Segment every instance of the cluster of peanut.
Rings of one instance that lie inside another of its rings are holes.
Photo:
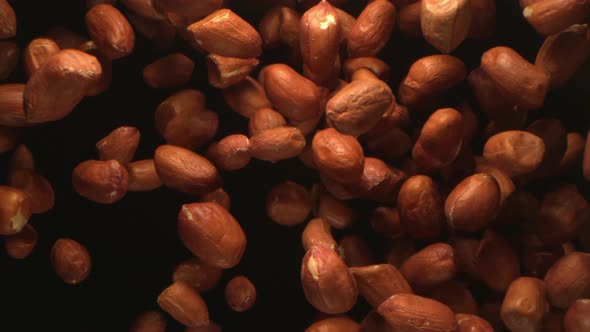
[[[483,53],[479,67],[469,72],[463,60],[449,54],[467,39],[489,39],[496,26],[496,0],[371,0],[355,18],[345,10],[350,0],[282,0],[246,1],[236,6],[251,6],[265,10],[257,29],[220,0],[87,0],[86,25],[90,40],[63,29],[48,31],[49,36],[32,40],[24,52],[24,65],[29,78],[26,84],[0,84],[0,150],[9,151],[17,144],[19,128],[60,120],[72,112],[84,97],[98,95],[110,88],[113,62],[133,53],[136,31],[160,49],[172,49],[177,38],[205,54],[209,84],[220,91],[230,109],[249,119],[248,132],[232,134],[212,143],[221,124],[217,113],[208,109],[203,92],[185,88],[197,64],[183,53],[171,53],[144,67],[143,80],[153,89],[181,89],[156,106],[154,126],[167,143],[156,148],[152,159],[133,161],[141,137],[137,127],[121,126],[96,143],[99,159],[81,162],[72,172],[72,186],[78,194],[96,203],[109,204],[119,201],[130,191],[151,191],[163,186],[201,199],[181,207],[176,221],[180,240],[195,257],[179,264],[173,272],[173,283],[158,296],[158,306],[191,331],[221,331],[217,324],[210,322],[208,308],[200,294],[218,285],[224,270],[238,266],[246,249],[247,236],[230,211],[230,197],[222,188],[222,172],[235,172],[248,166],[253,158],[274,163],[293,158],[319,173],[320,182],[309,188],[288,180],[275,185],[266,198],[266,213],[271,220],[286,227],[306,223],[301,238],[306,253],[301,264],[301,285],[308,303],[325,315],[305,331],[310,332],[548,331],[590,331],[590,253],[590,206],[576,185],[553,180],[564,174],[581,173],[590,181],[590,142],[555,118],[543,117],[530,122],[527,116],[543,106],[547,93],[569,81],[590,54],[589,0],[520,0],[523,17],[545,39],[533,65],[510,47],[496,46]],[[28,223],[31,214],[47,212],[55,203],[50,181],[35,172],[32,153],[22,144],[13,151],[8,186],[0,187],[0,234],[7,236],[5,246],[10,256],[23,259],[33,250],[38,235]],[[389,64],[377,58],[396,29],[405,36],[422,37],[440,53],[420,58],[413,63],[393,95]],[[90,274],[91,258],[85,247],[71,239],[59,239],[52,248],[51,259],[57,274],[67,283],[80,283]],[[236,276],[224,287],[227,304],[237,312],[248,311],[256,301],[256,288],[245,276]],[[354,227],[361,222],[351,200],[371,201],[373,205],[370,227],[385,243],[381,260]],[[0,79],[5,79],[18,63],[19,52],[15,42],[0,42]],[[136,318],[132,331],[165,331],[166,317],[149,310]],[[16,35],[16,16],[6,0],[0,0],[0,39]],[[373,309],[359,323],[344,315],[356,306],[360,294]],[[263,51],[281,50],[282,63],[267,63],[252,77]]]

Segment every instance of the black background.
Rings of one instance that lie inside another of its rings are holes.
[[[157,308],[156,295],[170,283],[172,269],[178,262],[191,256],[178,239],[176,232],[176,218],[180,205],[198,199],[175,193],[165,188],[149,193],[130,193],[118,203],[106,206],[93,203],[79,197],[71,188],[71,170],[81,161],[98,158],[93,145],[119,125],[132,125],[141,129],[142,139],[135,159],[151,158],[155,148],[163,142],[153,128],[153,113],[157,105],[174,91],[153,91],[142,82],[142,68],[163,54],[138,35],[134,54],[114,63],[113,83],[109,91],[98,97],[86,98],[67,119],[25,130],[24,141],[34,153],[38,170],[53,183],[56,194],[56,206],[50,213],[33,216],[31,222],[39,233],[39,242],[32,255],[24,261],[11,260],[0,250],[0,331],[125,331],[135,314],[144,310]],[[211,318],[222,325],[225,331],[302,331],[312,320],[316,313],[305,301],[299,283],[299,272],[303,251],[300,244],[301,227],[287,228],[272,223],[264,214],[264,198],[271,186],[281,180],[288,179],[310,186],[318,180],[316,174],[303,168],[297,159],[273,164],[256,161],[237,173],[224,175],[224,187],[231,195],[233,213],[246,231],[249,244],[244,259],[236,268],[226,271],[219,287],[203,295],[210,307]],[[18,43],[22,50],[32,38],[43,35],[52,26],[63,26],[83,34],[85,6],[83,0],[12,0],[18,19]],[[522,18],[516,0],[498,0],[498,32],[494,39],[484,42],[466,41],[454,54],[464,59],[470,71],[477,66],[482,52],[495,45],[511,46],[532,62],[542,41]],[[532,115],[532,119],[542,115],[555,115],[563,119],[569,131],[584,133],[588,127],[590,104],[589,67],[587,63],[569,84],[550,95],[544,108]],[[61,237],[71,237],[87,246],[93,260],[92,274],[86,281],[76,286],[67,285],[55,276],[49,262],[49,251],[54,241]],[[193,80],[188,86],[206,91],[208,107],[221,115],[219,138],[228,133],[246,132],[247,121],[229,110],[219,92],[206,86],[206,72],[201,55],[179,42],[177,48],[198,62]],[[380,56],[392,65],[392,87],[397,87],[412,62],[421,56],[437,53],[423,41],[404,39],[394,32],[394,38]],[[258,288],[258,302],[252,311],[240,314],[229,311],[223,300],[223,284],[236,274],[246,274]],[[22,66],[9,78],[8,82],[25,82]],[[0,156],[0,177],[4,177],[10,153]],[[352,316],[360,319],[367,308],[362,303]],[[239,10],[237,11],[257,24],[258,15]],[[584,191],[588,190],[577,173],[571,175]],[[169,319],[169,331],[179,331],[182,327]],[[353,3],[351,10],[355,15],[364,2]],[[361,220],[360,228],[366,228],[366,220]]]

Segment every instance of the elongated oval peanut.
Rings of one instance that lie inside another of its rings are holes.
[[[395,6],[388,1],[373,1],[368,4],[361,13],[354,24],[350,29],[348,37],[348,50],[350,57],[373,56],[379,53],[390,39],[395,23],[396,10]]]
[[[251,77],[247,77],[242,81],[223,90],[223,95],[226,102],[231,109],[243,116],[248,118],[252,116],[258,109],[271,107],[271,103],[267,97],[264,87]]]
[[[322,246],[312,246],[307,252],[303,260],[301,271],[301,280],[305,296],[308,302],[317,309],[325,313],[332,314],[343,313],[351,309],[356,303],[358,292],[356,282],[344,262],[335,251]]]
[[[466,178],[456,186],[447,198],[445,205],[445,213],[448,224],[454,229],[467,232],[473,232],[478,231],[486,227],[498,213],[501,199],[501,193],[499,185],[495,178],[490,175],[483,173],[479,173]]]
[[[376,308],[387,299],[393,295],[401,293],[413,293],[412,288],[397,268],[390,264],[380,264],[361,267],[352,267],[350,270],[356,281],[359,289],[359,293],[365,298],[370,305]]]
[[[306,69],[313,74],[308,76],[318,84],[325,81],[332,73],[332,69],[338,58],[341,39],[341,25],[340,18],[334,7],[328,1],[321,1],[315,6],[306,11],[302,17],[300,23],[299,35],[300,47],[302,59]]]
[[[354,136],[358,136],[368,131],[378,123],[382,117],[395,101],[394,95],[389,87],[385,82],[375,79],[355,80],[347,85],[330,98],[326,106],[326,117],[328,122],[337,130],[341,133]]]
[[[449,332],[456,331],[458,326],[454,314],[449,307],[437,301],[411,294],[397,294],[392,296],[380,305],[377,309],[377,311],[394,331],[421,332]]]
[[[420,59],[413,63],[408,73],[400,85],[398,95],[400,102],[411,109],[416,108],[420,109],[424,107],[433,99],[438,98],[452,88],[464,81],[467,75],[467,71],[464,62],[457,58],[449,55],[432,55]]]
[[[23,229],[19,232],[15,234],[6,236],[4,245],[6,252],[8,256],[14,259],[24,259],[28,257],[32,252],[37,244],[38,238],[38,234],[36,230],[30,224],[26,224]]]
[[[478,316],[473,315],[469,314],[455,314],[459,326],[458,328],[458,332],[493,332],[494,330],[492,326],[484,319]]]
[[[184,148],[170,145],[162,145],[156,149],[154,156],[154,161],[156,170],[163,184],[175,190],[191,195],[200,195],[208,193],[221,186],[221,178],[215,166],[205,158],[196,153]]]
[[[310,80],[302,76],[290,67],[283,64],[274,64],[265,68],[262,75],[264,81],[263,84],[268,98],[276,110],[289,119],[303,121],[318,117],[323,110],[324,96],[323,92]]]
[[[160,293],[157,300],[159,306],[181,324],[190,327],[199,327],[209,325],[209,315],[207,305],[198,293],[188,285],[183,282],[175,282]]]
[[[254,305],[256,301],[256,288],[249,279],[243,276],[237,276],[230,280],[226,286],[224,294],[225,294],[225,298],[228,305],[231,309],[237,312],[244,312],[251,309]]]
[[[312,150],[314,163],[320,172],[336,181],[344,183],[355,182],[359,180],[362,174],[364,165],[364,158],[362,146],[353,136],[340,134],[338,131],[332,128],[317,131],[312,142]]]
[[[463,127],[463,118],[460,112],[451,108],[439,109],[431,115],[425,123],[415,144],[412,151],[412,156],[419,168],[430,173],[441,169],[451,164],[459,154],[462,145]]]
[[[178,230],[181,240],[188,249],[197,257],[202,261],[212,266],[226,269],[237,265],[243,256],[246,246],[246,237],[241,227],[231,214],[220,205],[216,203],[204,202],[202,203],[193,203],[183,205],[178,216]]]
[[[436,243],[430,245],[408,258],[405,263],[401,266],[400,271],[409,284],[415,289],[426,289],[451,280],[455,277],[457,269],[454,258],[454,249],[449,245],[445,243]]]
[[[256,58],[260,56],[262,52],[262,41],[257,31],[247,22],[231,10],[227,9],[221,9],[212,13],[208,16],[188,26],[188,32],[194,43],[199,47],[210,53],[218,54],[226,57],[245,58]]]
[[[103,73],[102,68],[97,58],[81,51],[71,49],[67,49],[59,52],[47,60],[34,74],[28,81],[24,90],[24,108],[27,122],[35,124],[53,121],[61,119],[68,115],[84,97],[89,89],[99,81]]]
[[[482,55],[481,64],[481,68],[491,79],[496,85],[502,95],[509,101],[525,109],[538,109],[543,105],[549,85],[549,76],[543,69],[532,64],[527,61],[511,48],[501,46],[490,49]]]
[[[442,198],[437,185],[430,177],[422,175],[418,175],[409,178],[401,187],[397,200],[400,218],[401,223],[408,234],[413,238],[426,240],[436,238],[442,230],[444,225],[444,211]]]
[[[574,24],[577,24],[582,22],[590,9],[590,2],[583,0],[548,0],[544,1],[535,1],[529,4],[524,8],[522,13],[524,17],[536,31],[543,35],[551,35],[562,31]]]
[[[590,54],[590,35],[587,23],[580,25],[574,25],[563,31],[546,38],[537,55],[535,61],[535,65],[546,71],[549,75],[549,83],[551,88],[555,88],[563,85],[570,79],[583,64]]]
[[[295,128],[296,127],[285,126],[265,130],[251,138],[249,152],[252,157],[260,160],[275,161],[292,158],[300,154],[303,150],[306,144],[305,138],[299,129]]]
[[[101,53],[112,60],[121,58],[127,56],[133,51],[135,44],[135,36],[134,31],[130,24],[122,13],[112,6],[107,4],[100,4],[90,9],[87,13],[85,19],[89,34],[92,39],[96,44]]]

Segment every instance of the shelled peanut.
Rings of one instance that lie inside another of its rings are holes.
[[[566,331],[583,331],[588,324],[586,299],[590,297],[590,254],[583,252],[589,249],[590,209],[584,189],[590,179],[590,134],[574,131],[566,121],[544,114],[545,103],[553,91],[567,84],[590,56],[589,2],[582,0],[520,1],[523,17],[545,40],[533,61],[520,50],[497,43],[487,45],[475,67],[460,51],[475,39],[490,39],[496,28],[495,0],[374,0],[362,4],[360,11],[348,12],[352,1],[268,1],[260,22],[248,22],[241,14],[244,5],[214,0],[120,0],[120,6],[111,1],[88,1],[85,20],[90,40],[59,29],[31,41],[23,53],[28,82],[0,85],[0,138],[6,151],[17,145],[19,129],[59,120],[69,115],[85,97],[98,95],[110,88],[112,63],[133,55],[136,31],[168,53],[153,59],[139,74],[147,86],[168,93],[153,109],[154,128],[163,140],[148,159],[134,160],[142,135],[131,125],[117,127],[97,142],[97,160],[90,155],[72,170],[72,187],[80,196],[100,204],[125,204],[124,197],[138,191],[171,190],[190,196],[193,201],[180,204],[175,226],[181,243],[194,256],[176,265],[170,284],[156,299],[160,308],[191,331],[220,328],[209,320],[209,309],[201,293],[222,286],[228,307],[237,312],[246,312],[264,299],[250,280],[242,274],[222,284],[226,270],[239,268],[250,245],[244,225],[249,216],[235,215],[224,182],[226,173],[297,158],[317,175],[312,185],[294,182],[292,173],[270,186],[266,196],[252,198],[273,223],[301,230],[300,286],[307,301],[324,318],[309,324],[307,331],[493,331],[540,331],[548,326],[563,325]],[[0,233],[6,236],[6,250],[14,259],[28,257],[37,240],[37,232],[28,222],[32,214],[50,211],[56,202],[50,182],[36,171],[31,151],[21,145],[15,149],[6,186],[1,186]],[[92,257],[81,243],[65,238],[56,241],[50,254],[54,270],[67,283],[76,284],[89,277]],[[382,56],[395,34],[423,38],[429,52],[411,56],[412,63],[403,68]],[[16,35],[16,16],[6,1],[0,0],[0,39]],[[165,319],[159,312],[139,314],[132,331],[165,330]],[[17,47],[2,43],[0,79],[8,78],[16,65]],[[191,84],[196,75],[207,75],[208,82],[228,105],[213,105],[208,95]],[[228,134],[220,108],[226,107],[247,120],[247,127]],[[175,37],[196,50],[198,59],[175,48]],[[359,323],[345,315],[353,309],[366,315]],[[268,61],[267,54],[278,50],[279,61]]]

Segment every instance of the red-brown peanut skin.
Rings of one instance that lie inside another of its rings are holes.
[[[26,224],[18,233],[11,235],[5,237],[4,247],[8,256],[14,259],[24,259],[30,255],[34,249],[37,243],[38,239],[38,234],[36,230],[30,224]]]
[[[315,118],[321,114],[325,99],[324,92],[310,80],[302,76],[290,67],[284,64],[274,64],[265,68],[262,74],[264,79],[263,85],[268,99],[277,111],[287,118],[292,120],[303,121]]]
[[[366,56],[374,56],[379,53],[389,40],[395,25],[396,7],[388,1],[373,1],[367,5],[358,17],[355,23],[350,29],[348,37],[348,53],[351,58]]]
[[[411,109],[420,109],[427,105],[431,100],[439,97],[452,88],[464,81],[467,76],[467,70],[464,63],[458,58],[448,55],[433,55],[419,59],[411,65],[408,73],[399,87],[398,96],[400,102]]]
[[[0,87],[0,126],[19,127],[26,127],[32,125],[27,122],[26,116],[24,110],[23,96],[25,87],[25,84],[2,84]]]
[[[117,160],[123,165],[128,165],[133,159],[141,137],[140,131],[136,127],[128,126],[121,126],[114,130],[95,144],[99,154],[100,160]]]
[[[15,13],[9,2],[6,0],[0,0],[0,39],[4,39],[14,37],[17,31],[17,21]]]
[[[125,167],[117,161],[113,160],[107,161],[100,161],[90,160],[81,163],[75,167],[72,173],[72,183],[75,190],[78,194],[96,203],[108,204],[113,203],[121,199],[126,195],[128,188],[128,173]]]
[[[312,205],[311,197],[309,191],[303,186],[291,181],[284,181],[274,186],[267,196],[266,203],[266,212],[270,219],[279,224],[287,226],[294,226],[303,223],[311,211]]]
[[[246,237],[240,225],[229,212],[217,203],[205,202],[201,203],[193,203],[183,205],[178,216],[178,230],[181,240],[190,251],[202,261],[212,266],[226,269],[234,266],[238,264],[242,257],[246,247]]]
[[[377,311],[395,331],[414,332],[452,332],[456,331],[458,326],[454,315],[450,308],[440,302],[416,295],[410,294],[397,294],[392,296],[378,307]]]
[[[221,178],[215,166],[205,158],[187,149],[170,145],[162,145],[156,149],[154,156],[154,162],[157,173],[163,184],[175,190],[191,195],[202,195],[208,193],[221,186]]]
[[[248,152],[249,144],[249,140],[247,136],[240,134],[234,134],[225,137],[218,142],[211,144],[208,148],[206,154],[207,158],[217,166],[221,171],[234,171],[246,167],[251,160],[251,156]]]
[[[128,191],[149,191],[154,190],[160,187],[162,183],[156,171],[154,161],[153,159],[146,159],[133,162],[128,165],[129,180],[129,184]]]
[[[203,93],[197,90],[191,89],[186,89],[178,92],[169,97],[159,104],[154,116],[155,126],[159,134],[165,139],[168,144],[180,146],[189,149],[194,149],[203,146],[213,139],[218,130],[219,124],[219,118],[217,113],[205,109],[205,97]]]
[[[72,284],[77,284],[85,280],[89,275],[91,271],[91,258],[86,248],[79,243],[71,239],[65,238],[61,238],[54,243],[50,253],[51,262],[55,272],[65,283]]]
[[[543,281],[535,278],[525,277],[521,277],[512,282],[505,295],[500,314],[505,325],[512,331],[539,331],[542,326],[543,318],[548,311],[549,307],[546,297],[546,290]]]
[[[256,301],[256,288],[249,279],[243,276],[237,276],[230,280],[226,286],[224,294],[225,294],[225,298],[228,305],[231,309],[237,312],[244,312],[251,309],[254,305]]]
[[[259,34],[251,25],[229,9],[221,9],[214,12],[205,18],[190,25],[187,29],[191,39],[198,47],[208,52],[228,57],[243,58],[247,59],[259,57],[262,53],[262,41]]]
[[[202,18],[220,8],[223,4],[223,0],[203,0],[199,1],[185,0],[152,0],[155,7],[161,9],[162,11],[180,14],[192,20],[196,20]]]
[[[455,236],[449,239],[449,244],[453,247],[455,254],[455,261],[457,266],[458,272],[474,279],[478,278],[479,271],[477,267],[477,253],[479,245],[479,240],[472,238],[457,236]]]
[[[437,185],[429,176],[418,175],[409,178],[402,186],[398,195],[398,208],[401,222],[407,234],[414,238],[424,240],[428,240],[436,238],[442,231],[444,224],[444,215],[443,202]]]
[[[408,258],[399,270],[411,286],[415,289],[426,289],[451,280],[456,276],[456,265],[454,259],[454,249],[449,245],[445,243],[436,243],[430,245]]]
[[[439,109],[431,115],[423,126],[417,141],[412,151],[412,156],[419,168],[427,172],[431,172],[439,170],[453,162],[459,153],[462,145],[463,119],[461,113],[451,108]]]
[[[309,326],[304,332],[358,332],[360,328],[359,324],[353,320],[347,317],[331,317],[316,322]]]
[[[454,229],[467,232],[475,232],[484,229],[493,219],[499,211],[499,206],[501,199],[501,192],[498,183],[494,177],[484,173],[478,173],[467,178],[457,185],[448,196],[445,205],[445,213],[448,224]]]
[[[494,81],[501,94],[511,102],[525,109],[538,109],[543,105],[549,84],[549,75],[542,69],[533,65],[527,61],[511,48],[501,46],[490,49],[483,54],[481,61],[481,67],[486,74]]]
[[[346,202],[338,199],[331,194],[321,185],[314,185],[312,188],[312,211],[315,217],[323,218],[333,227],[337,229],[344,229],[348,228],[358,220],[358,214],[356,210]]]
[[[457,332],[494,332],[493,327],[484,319],[480,317],[474,315],[468,314],[456,314],[455,316],[457,320],[459,326]]]
[[[102,68],[97,58],[83,52],[72,49],[67,49],[59,52],[47,60],[28,80],[23,93],[24,103],[24,110],[27,122],[33,124],[55,121],[63,118],[69,114],[83,98],[89,89],[98,82],[103,74]]]
[[[402,226],[399,214],[399,210],[396,208],[392,208],[385,206],[380,206],[374,209],[370,223],[373,230],[379,235],[386,238],[394,239],[399,238],[403,236],[405,231]]]
[[[455,314],[459,313],[477,315],[478,313],[478,305],[469,289],[463,284],[452,279],[451,281],[438,285],[427,292],[427,297],[438,301],[448,306]]]
[[[274,162],[295,157],[301,153],[305,147],[306,142],[302,132],[298,128],[289,126],[284,126],[265,130],[258,134],[251,137],[249,152],[253,158]]]
[[[334,314],[343,313],[350,310],[356,304],[358,292],[356,282],[343,260],[338,255],[335,251],[322,246],[312,246],[308,251],[304,257],[301,269],[301,280],[305,296],[308,302],[317,309],[328,314]]]
[[[2,60],[0,62],[0,81],[4,81],[8,78],[18,65],[19,59],[20,54],[19,47],[16,43],[9,41],[0,41],[0,55]]]
[[[243,116],[249,118],[259,109],[264,108],[270,108],[271,104],[266,95],[264,87],[251,77],[247,77],[246,79],[230,87],[223,90],[223,95],[226,102],[231,109]]]
[[[181,281],[187,284],[199,292],[205,292],[215,287],[219,282],[224,271],[220,268],[211,266],[202,262],[196,258],[192,258],[181,262],[174,268],[172,279],[174,282]]]
[[[335,250],[337,248],[337,244],[335,240],[332,235],[330,226],[324,219],[320,218],[314,218],[308,222],[302,234],[302,245],[305,250],[310,250],[314,246],[323,246],[331,250]]]
[[[590,2],[583,0],[550,0],[546,1],[535,1],[529,4],[524,8],[522,13],[524,17],[533,28],[542,35],[551,35],[562,31],[574,24],[581,23],[587,15],[590,8]]]
[[[544,279],[549,301],[553,306],[564,309],[573,304],[577,299],[590,297],[590,254],[579,252],[573,252],[564,256],[555,263],[548,271]]]
[[[157,89],[170,89],[180,87],[188,83],[192,76],[195,64],[192,60],[183,54],[179,53],[175,53],[157,59],[143,68],[143,78],[145,83],[152,88]]]
[[[267,129],[270,129],[278,127],[285,126],[287,123],[284,117],[278,112],[272,109],[268,108],[260,108],[250,117],[249,124],[249,133],[251,137]]]
[[[391,296],[400,293],[413,293],[413,290],[399,270],[390,264],[379,264],[375,265],[370,265],[362,267],[352,267],[350,270],[356,281],[358,286],[359,292],[373,308],[376,308]]]
[[[176,320],[180,323],[188,327],[199,327],[209,325],[209,315],[207,305],[198,293],[188,285],[182,282],[175,282],[159,294],[157,301],[159,306]]]
[[[565,331],[570,332],[581,332],[590,330],[590,299],[579,299],[572,304],[565,315],[564,319],[564,323]]]
[[[25,192],[31,197],[31,213],[38,214],[47,212],[53,208],[55,203],[55,196],[53,188],[50,182],[43,176],[30,169],[16,169],[9,172],[8,184],[12,187],[23,190]]]
[[[563,31],[551,36],[547,37],[536,56],[535,65],[543,69],[549,74],[550,84],[551,88],[559,87],[565,84],[575,74],[579,67],[583,65],[590,53],[590,37],[587,24],[574,25]]]
[[[500,235],[488,229],[479,243],[476,253],[476,269],[480,280],[492,290],[496,292],[505,292],[513,280],[519,277],[520,273],[520,264],[518,256],[507,240]]]
[[[542,202],[539,217],[535,224],[536,233],[545,244],[552,245],[558,245],[573,239],[582,227],[590,221],[590,206],[583,196],[582,196],[574,184],[563,184],[546,193]]]
[[[545,150],[545,146],[541,138],[528,132],[513,130],[499,133],[489,138],[484,147],[483,152],[483,157],[494,163],[512,177],[531,173],[537,169],[541,164]]]
[[[30,219],[32,213],[31,210],[32,203],[28,194],[22,190],[7,186],[0,186],[0,199],[2,202],[2,207],[0,210],[0,235],[12,235],[20,232]]]
[[[133,29],[127,20],[115,7],[105,4],[100,4],[89,10],[86,15],[86,23],[89,34],[103,55],[107,56],[110,60],[118,59],[127,56],[133,51],[135,44],[135,35]]]
[[[332,128],[317,131],[312,141],[312,152],[314,163],[320,172],[334,180],[342,183],[346,183],[358,181],[363,172],[364,164],[364,155],[362,147],[355,137],[339,133],[336,129]]]
[[[299,36],[302,58],[305,68],[311,72],[315,77],[324,78],[329,76],[338,57],[341,39],[341,22],[339,16],[334,7],[328,1],[322,1],[304,13],[300,21],[300,34]]]
[[[395,101],[392,91],[386,83],[380,80],[374,79],[363,79],[354,81],[347,85],[330,98],[326,106],[326,117],[329,124],[342,133],[354,136],[358,136],[368,131],[377,124]]]

